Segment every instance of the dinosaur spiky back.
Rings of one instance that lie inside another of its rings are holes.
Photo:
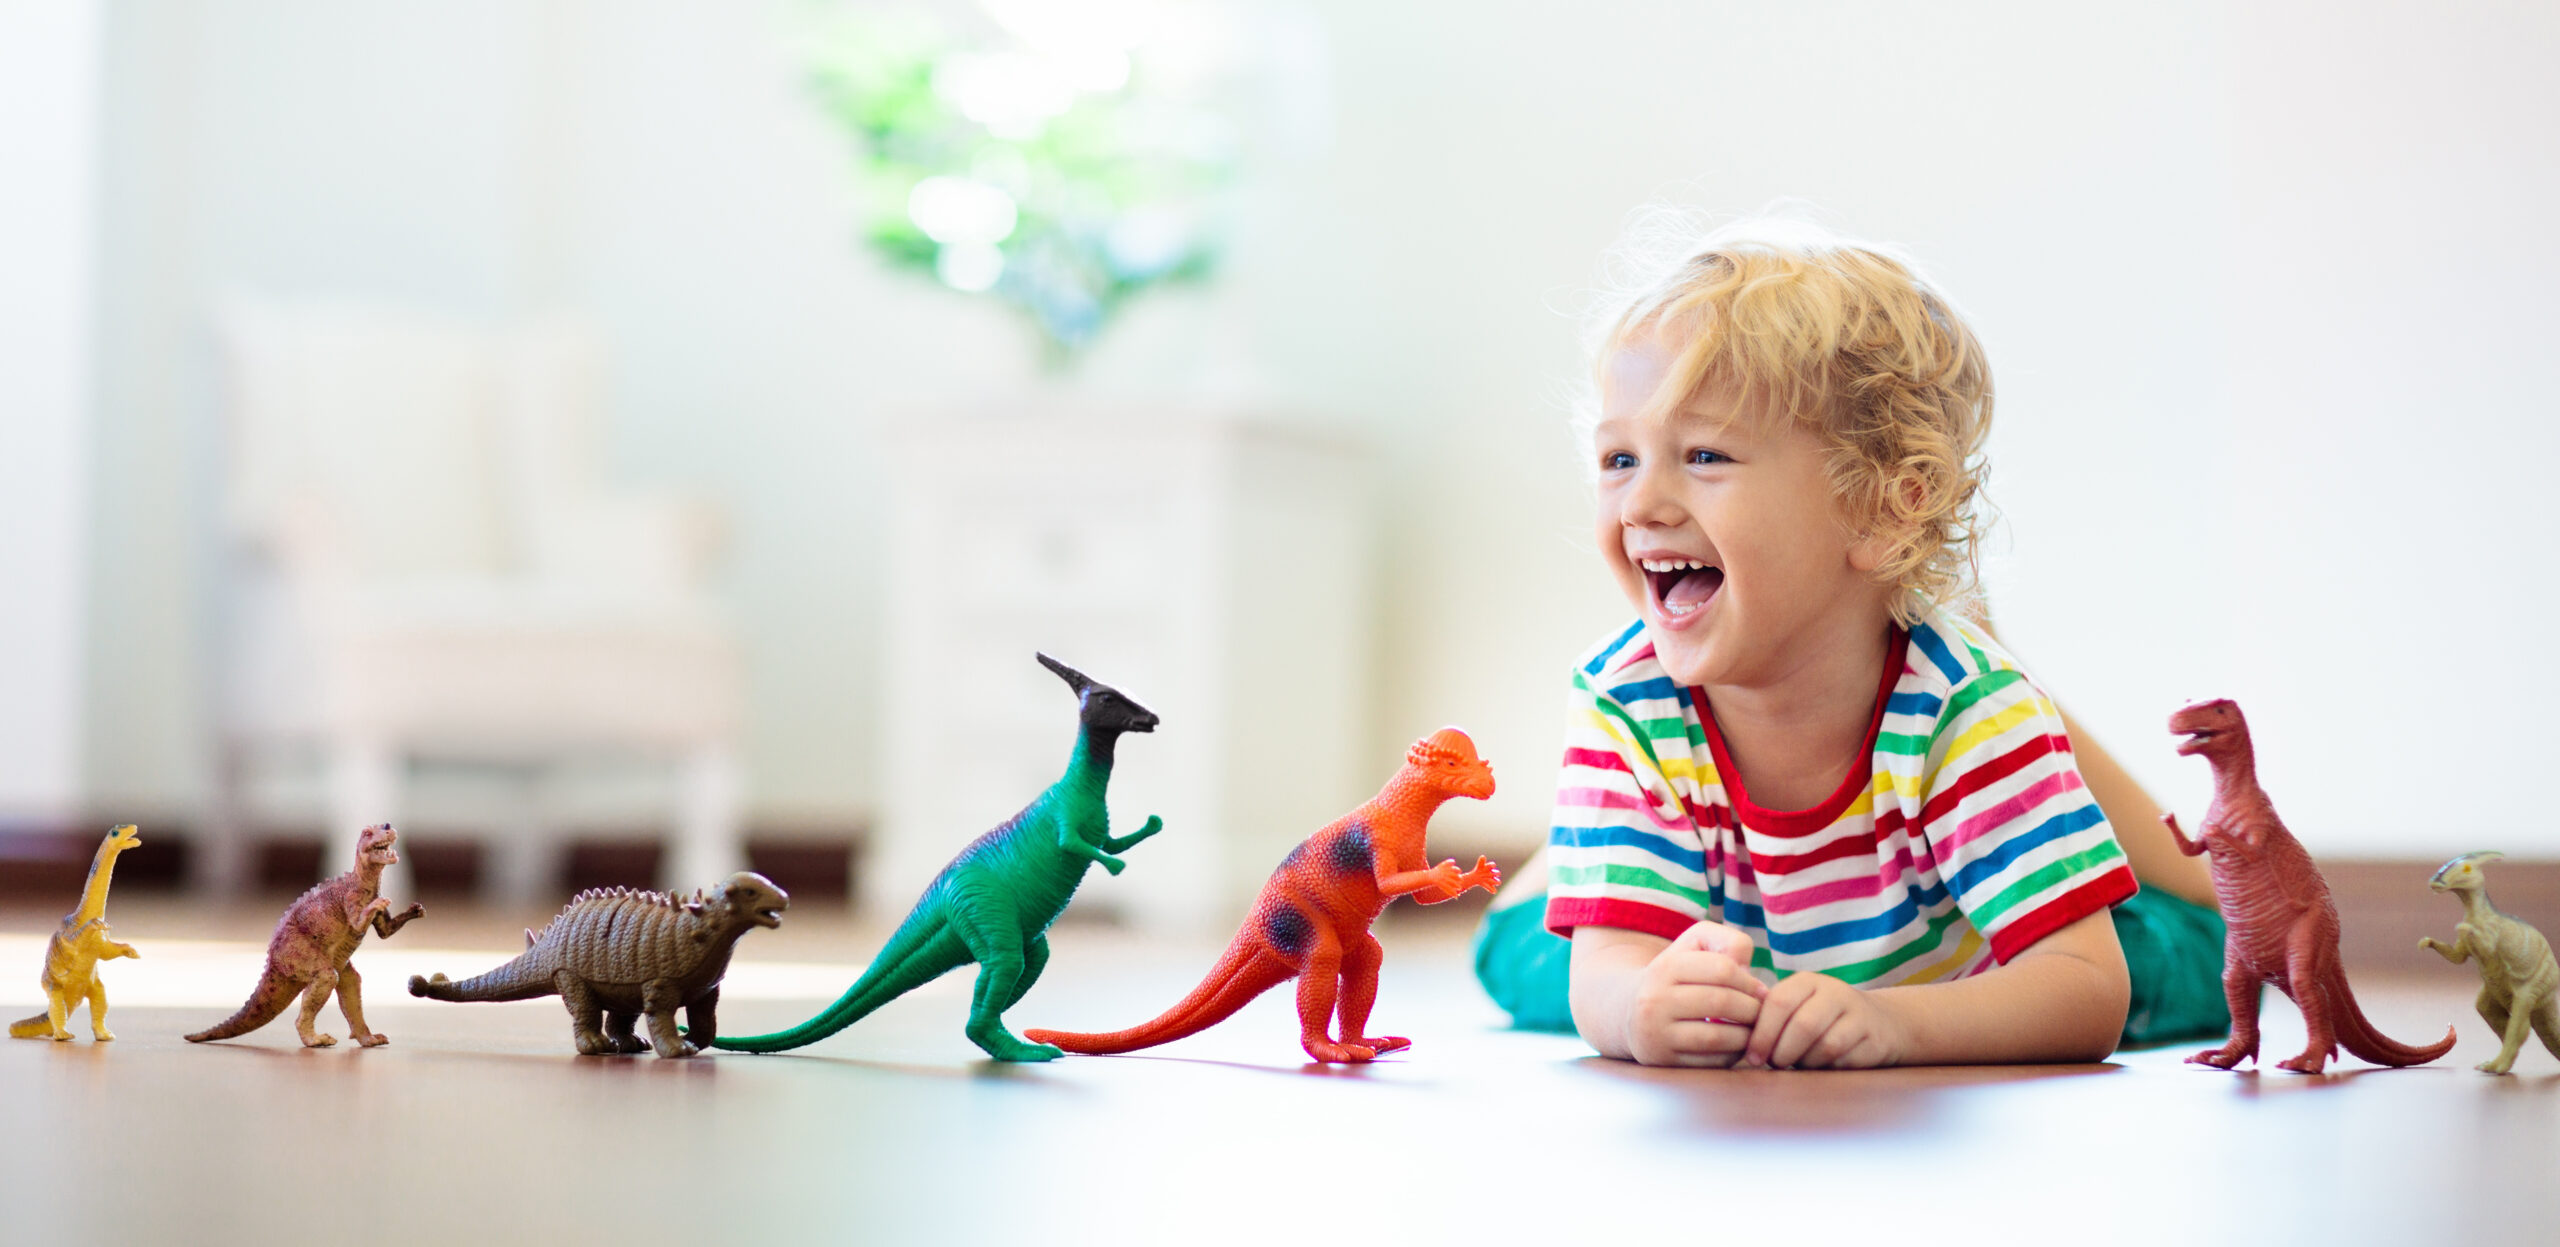
[[[699,892],[689,899],[663,892],[625,887],[597,888],[579,893],[546,927],[535,933],[528,954],[550,965],[568,967],[591,979],[604,982],[635,982],[650,978],[680,976],[692,969],[705,951],[704,899]]]

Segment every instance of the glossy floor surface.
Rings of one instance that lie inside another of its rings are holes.
[[[1463,927],[1392,927],[1376,1029],[1415,1037],[1415,1049],[1357,1069],[1306,1064],[1285,988],[1206,1034],[1143,1055],[1002,1067],[961,1038],[968,980],[953,975],[799,1054],[683,1060],[574,1057],[557,1002],[455,1006],[412,1000],[398,985],[419,965],[471,973],[509,956],[519,916],[445,911],[358,956],[382,1049],[301,1050],[286,1018],[240,1041],[190,1047],[178,1035],[224,1016],[246,992],[266,914],[119,903],[116,931],[146,955],[107,966],[115,1043],[22,1041],[0,1042],[0,1178],[9,1242],[365,1242],[1022,1243],[1594,1241],[1630,1232],[1694,1242],[2548,1242],[2560,1235],[2560,1060],[2531,1049],[2508,1078],[2469,1069],[2492,1050],[2463,973],[2359,978],[2369,1012],[2388,1033],[2415,1042],[2460,1026],[2454,1056],[2422,1070],[2228,1074],[2181,1064],[2185,1046],[2090,1066],[1813,1073],[1650,1071],[1594,1057],[1572,1038],[1506,1032],[1466,976]],[[1016,1026],[1111,1027],[1147,1018],[1189,988],[1216,948],[1064,926],[1048,974],[1011,1016]],[[883,934],[813,910],[744,942],[722,1029],[747,1033],[795,1022],[851,973]],[[0,1000],[25,1013],[46,917],[0,913]],[[2269,1010],[2268,1054],[2293,1052],[2301,1024],[2279,999]]]

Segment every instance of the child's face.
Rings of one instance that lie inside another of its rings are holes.
[[[1741,409],[1735,392],[1711,385],[1675,412],[1646,411],[1682,342],[1672,337],[1623,342],[1607,360],[1594,449],[1598,459],[1597,545],[1605,563],[1648,625],[1665,670],[1685,685],[1757,686],[1778,683],[1821,652],[1889,619],[1889,591],[1870,576],[1882,555],[1881,542],[1851,534],[1825,476],[1819,439],[1798,422]]]

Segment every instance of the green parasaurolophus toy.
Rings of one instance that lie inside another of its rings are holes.
[[[1063,1055],[1056,1046],[1028,1043],[1005,1028],[1001,1015],[1030,990],[1049,958],[1045,932],[1068,903],[1091,863],[1117,874],[1125,865],[1118,855],[1159,832],[1163,824],[1154,816],[1125,838],[1111,836],[1105,798],[1117,739],[1126,732],[1153,732],[1159,717],[1120,692],[1042,654],[1037,659],[1074,689],[1080,701],[1080,733],[1064,775],[1021,812],[969,844],[943,869],[858,980],[831,1007],[794,1028],[762,1036],[713,1038],[715,1048],[767,1054],[805,1046],[841,1031],[897,997],[967,963],[979,965],[966,1034],[997,1061],[1045,1061]]]

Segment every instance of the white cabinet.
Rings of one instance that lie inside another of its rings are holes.
[[[1295,842],[1359,802],[1392,767],[1371,756],[1373,609],[1368,475],[1356,450],[1318,437],[1233,420],[1059,418],[943,421],[894,438],[888,535],[882,808],[859,873],[861,901],[882,919],[901,913],[959,847],[1021,808],[1062,773],[1076,736],[1074,695],[1033,659],[1043,651],[1140,700],[1163,719],[1156,733],[1122,738],[1109,795],[1115,834],[1158,814],[1167,830],[1130,852],[1121,876],[1090,869],[1076,904],[1114,912],[1142,929],[1193,933],[1231,926],[1270,869]]]

